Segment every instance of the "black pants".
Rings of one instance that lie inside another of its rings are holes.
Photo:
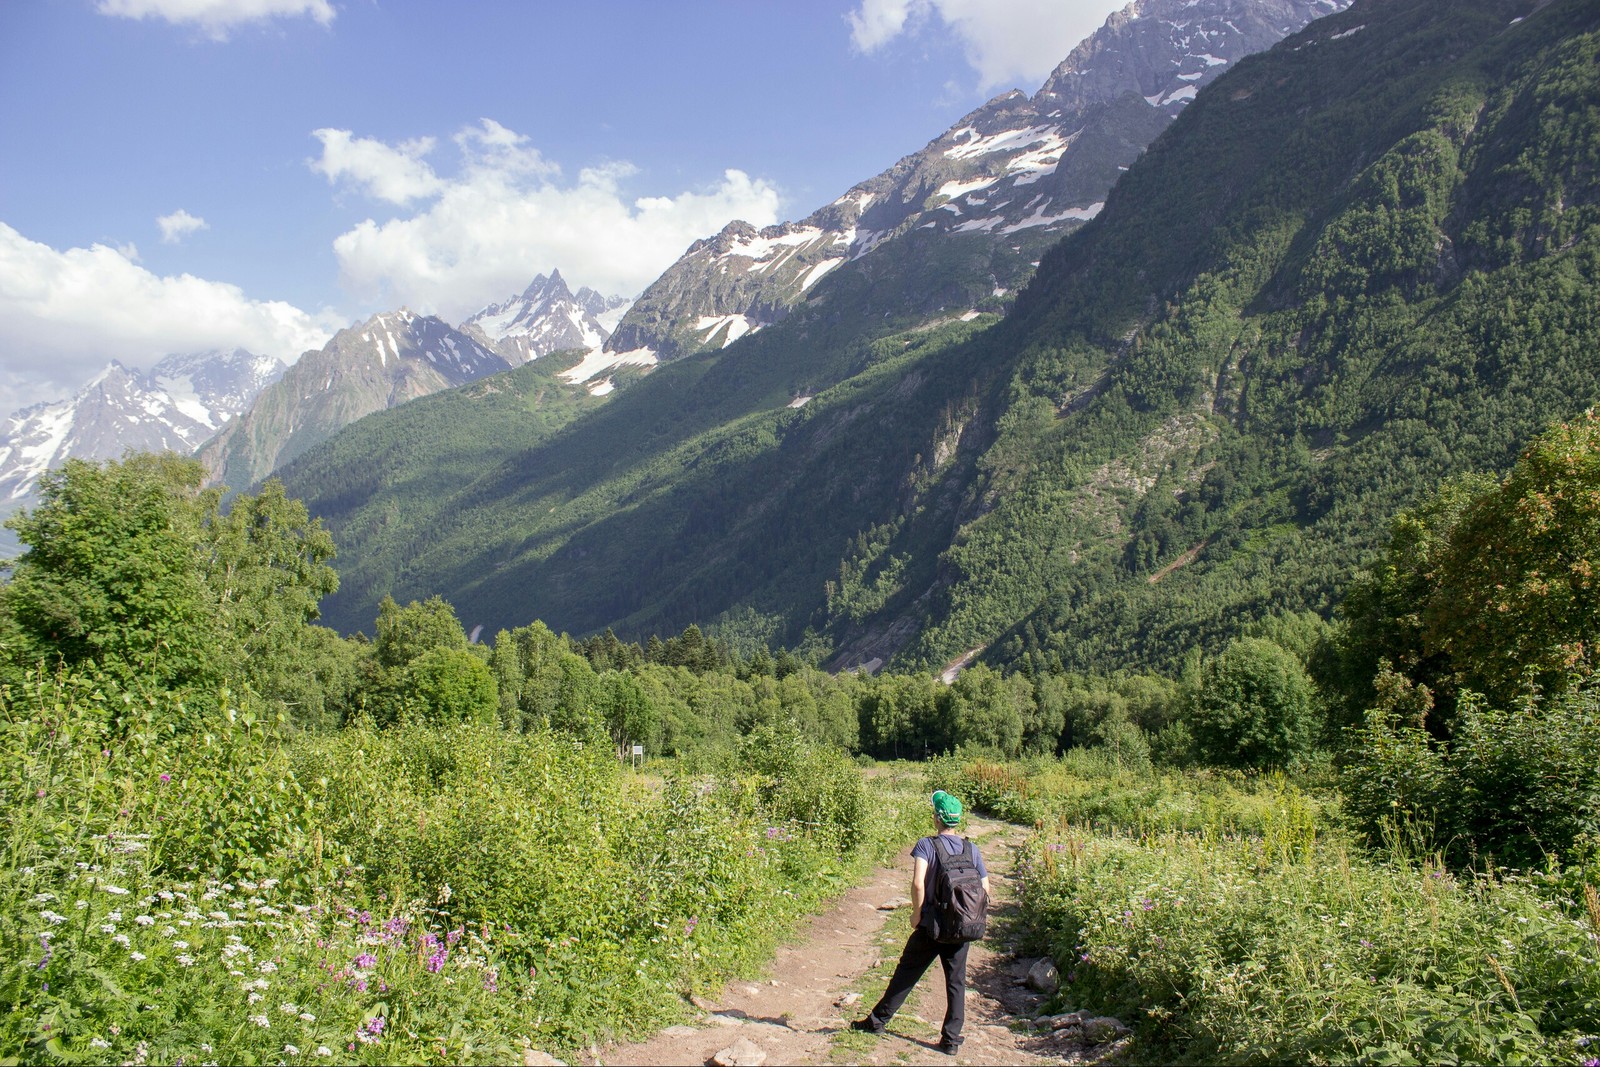
[[[969,943],[941,944],[935,940],[919,925],[910,935],[884,995],[868,1016],[876,1028],[881,1029],[890,1021],[933,960],[938,957],[942,964],[946,983],[947,1009],[941,1032],[942,1039],[949,1044],[959,1044],[964,1023],[964,1003],[966,988],[966,967]]]

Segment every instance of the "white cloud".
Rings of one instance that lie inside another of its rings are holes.
[[[172,23],[194,25],[215,40],[225,40],[231,31],[240,24],[277,17],[294,17],[307,16],[324,26],[330,25],[336,15],[330,0],[99,0],[97,8],[101,14],[137,19],[160,18]]]
[[[193,216],[182,208],[171,214],[157,217],[156,221],[162,233],[162,243],[177,243],[184,237],[191,233],[209,228],[209,224],[201,217]],[[126,258],[137,259],[136,249],[135,254]]]
[[[860,0],[860,6],[848,15],[853,45],[864,54],[876,51],[902,35],[912,33],[936,21],[960,39],[969,64],[979,76],[979,88],[984,91],[1007,87],[1036,88],[1081,40],[1097,29],[1111,12],[1123,6],[1122,0]]]
[[[390,146],[374,139],[353,138],[350,131],[324,128],[312,132],[323,144],[322,158],[309,161],[311,169],[326,176],[331,184],[345,178],[361,187],[370,196],[401,205],[438,193],[444,185],[423,159],[435,146],[434,138],[417,138]]]
[[[26,404],[70,395],[110,359],[145,368],[166,354],[238,346],[293,362],[305,350],[320,347],[343,322],[326,312],[313,316],[285,302],[253,300],[236,286],[187,275],[158,276],[131,261],[122,251],[102,245],[60,251],[29,239],[4,223],[0,227],[0,415]]]
[[[368,218],[333,241],[345,285],[362,300],[401,304],[455,321],[526,286],[534,275],[558,268],[572,283],[619,295],[635,294],[680,256],[693,240],[710,235],[738,217],[760,227],[778,221],[779,196],[772,184],[732,168],[711,188],[629,200],[621,190],[621,182],[639,173],[630,163],[615,162],[582,170],[569,182],[521,136],[487,119],[455,136],[464,160],[458,176],[438,182],[434,202],[411,216],[380,222]],[[405,151],[351,137],[347,131],[316,131],[325,145],[372,144],[407,159]],[[346,167],[338,173],[372,190],[374,174]]]

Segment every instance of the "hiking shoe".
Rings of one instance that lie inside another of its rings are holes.
[[[961,1046],[961,1042],[957,1041],[941,1040],[937,1047],[940,1052],[953,1057],[959,1053]]]
[[[850,1030],[876,1034],[882,1034],[883,1028],[875,1023],[870,1017],[864,1018],[852,1021],[849,1025]]]

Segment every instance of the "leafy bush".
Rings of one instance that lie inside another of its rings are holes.
[[[1373,709],[1365,726],[1353,732],[1342,765],[1341,781],[1352,826],[1371,844],[1397,837],[1413,840],[1425,850],[1438,850],[1460,866],[1482,857],[1517,867],[1543,866],[1551,853],[1568,859],[1600,842],[1600,695],[1593,688],[1542,699],[1528,698],[1508,711],[1493,707],[1483,698],[1467,692],[1458,703],[1456,735],[1447,742],[1435,741],[1414,716],[1405,718],[1392,700]]]
[[[1379,864],[1353,854],[1336,842],[1321,841],[1308,848],[1285,848],[1268,839],[1169,834],[1140,839],[1070,832],[1037,834],[1024,848],[1019,865],[1021,907],[1037,947],[1051,953],[1064,976],[1063,1001],[1120,1016],[1136,1027],[1135,1059],[1155,1063],[1275,1063],[1580,1062],[1600,1033],[1600,905],[1586,907],[1582,887],[1558,878],[1455,877],[1436,865]]]

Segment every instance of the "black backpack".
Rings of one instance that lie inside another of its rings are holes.
[[[976,866],[974,849],[970,840],[963,839],[962,851],[951,856],[934,837],[933,846],[936,859],[932,881],[932,893],[934,922],[929,932],[936,942],[951,944],[974,941],[982,938],[985,932],[988,895]]]

